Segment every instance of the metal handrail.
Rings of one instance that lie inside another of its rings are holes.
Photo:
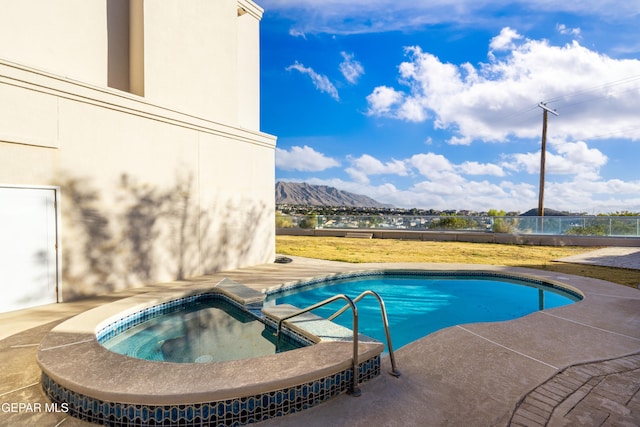
[[[366,290],[354,299],[352,300],[354,305],[367,295],[373,295],[378,301],[380,306],[382,321],[384,326],[388,348],[392,369],[390,374],[398,378],[401,374],[398,370],[396,365],[390,333],[388,319],[384,302],[379,294],[371,290]],[[327,319],[329,320],[333,320],[349,308],[349,305],[346,305]]]
[[[279,341],[281,328],[284,321],[313,310],[335,301],[339,299],[343,299],[347,301],[346,309],[351,307],[353,315],[353,357],[352,368],[353,366],[352,385],[350,394],[354,396],[360,396],[361,393],[358,387],[358,316],[357,308],[351,298],[343,294],[339,294],[289,315],[280,318],[276,332],[277,341],[276,346],[277,348]]]

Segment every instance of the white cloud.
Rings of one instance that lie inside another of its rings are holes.
[[[397,113],[397,117],[405,120],[411,122],[424,122],[427,118],[427,112],[418,99],[409,98],[398,108]]]
[[[547,181],[545,188],[545,205],[551,207],[558,206],[562,209],[572,210],[577,205],[589,213],[608,213],[618,211],[640,211],[640,181],[625,182],[616,179],[608,180],[596,179],[592,180],[577,178],[568,182],[559,182]]]
[[[364,170],[371,174],[395,174],[403,176],[407,176],[407,169],[404,162],[394,159],[389,162],[383,163],[379,160],[367,154],[365,154],[357,158],[351,160],[354,167],[358,169]]]
[[[369,183],[369,175],[376,175],[389,174],[401,176],[408,176],[408,168],[404,161],[393,159],[388,162],[384,163],[374,157],[367,154],[364,154],[357,158],[348,157],[352,165],[345,170],[354,180],[360,183]]]
[[[355,168],[350,167],[350,168],[345,169],[345,172],[356,182],[362,184],[368,184],[370,181],[368,173],[362,170]]]
[[[374,184],[368,180],[362,181],[347,181],[337,178],[327,179],[311,178],[304,181],[314,184],[331,186],[358,194],[364,194],[381,202],[407,208],[417,207],[439,209],[466,209],[478,211],[485,211],[491,208],[522,212],[537,206],[538,190],[537,185],[506,180],[498,182],[491,182],[487,180],[467,180],[459,176],[454,182],[428,179],[415,182],[405,187],[388,182]],[[546,180],[545,206],[550,208],[575,212],[576,209],[590,213],[606,213],[625,210],[640,211],[640,181],[626,182],[619,180],[586,180],[578,178],[568,181]]]
[[[411,200],[421,204],[413,205],[437,209],[466,209],[478,211],[486,211],[491,208],[502,209],[509,211],[522,211],[534,206],[537,196],[537,189],[529,184],[506,181],[498,182],[491,182],[487,180],[467,180],[460,177],[457,181],[453,182],[430,180],[421,181],[413,185],[406,192],[398,191],[404,198],[408,192],[412,194]],[[397,201],[401,207],[413,207],[403,203],[402,199],[398,197]],[[388,203],[392,203],[389,199],[384,199]]]
[[[604,0],[559,1],[555,0],[540,0],[533,2],[529,0],[514,0],[499,2],[492,0],[434,0],[417,2],[412,0],[298,0],[294,3],[290,0],[261,0],[260,5],[272,13],[276,13],[294,21],[308,33],[350,34],[395,31],[409,31],[440,23],[464,23],[471,26],[486,25],[486,16],[488,12],[495,16],[496,11],[507,13],[509,9],[523,9],[531,13],[552,12],[577,14],[583,16],[601,16],[611,20],[619,20],[632,19],[640,13],[640,4],[636,1]]]
[[[510,50],[515,48],[515,44],[514,41],[524,38],[514,30],[509,27],[504,27],[501,31],[499,35],[492,38],[489,46],[492,51]]]
[[[333,167],[340,166],[340,163],[336,160],[316,151],[312,148],[306,145],[302,147],[298,146],[293,146],[290,151],[276,147],[275,159],[277,168],[290,171],[292,170],[318,172]]]
[[[556,142],[549,145],[545,159],[545,174],[574,175],[578,176],[582,179],[595,179],[599,177],[600,168],[606,164],[608,159],[600,150],[588,147],[586,143],[582,141],[576,142]],[[540,150],[535,153],[518,153],[507,156],[508,160],[503,165],[505,168],[516,171],[525,171],[530,174],[539,174],[540,170]]]
[[[502,164],[503,167],[514,171],[525,171],[530,174],[539,173],[540,167],[540,150],[536,153],[518,153],[507,156],[508,160]]]
[[[350,181],[335,178],[330,180],[306,179],[312,183],[330,185],[344,190],[367,195],[379,201],[402,207],[419,207],[439,209],[466,209],[482,211],[494,208],[510,211],[524,211],[536,206],[538,194],[537,185],[505,179],[490,182],[490,177],[506,177],[505,169],[539,174],[539,153],[524,153],[508,156],[508,161],[501,165],[468,161],[456,164],[441,154],[429,152],[416,154],[406,159],[395,159],[385,162],[367,154],[349,159],[350,165],[346,170]],[[640,181],[605,180],[598,176],[599,169],[608,161],[599,150],[588,147],[585,142],[569,143],[552,142],[547,157],[547,175],[545,197],[545,206],[556,209],[573,211],[577,209],[592,212],[612,212],[616,210],[640,210]],[[380,175],[388,175],[382,179],[375,179]],[[482,175],[488,179],[473,179]],[[404,177],[400,181],[393,177]]]
[[[336,100],[339,100],[339,96],[336,88],[331,82],[327,76],[319,74],[309,67],[306,67],[302,64],[296,61],[294,64],[286,68],[287,71],[295,70],[310,77],[315,87],[320,91],[328,94]]]
[[[289,31],[289,35],[293,37],[300,37],[306,40],[306,35],[304,32],[294,28],[291,28]]]
[[[466,161],[460,165],[458,169],[461,173],[468,175],[485,175],[496,176],[501,177],[505,175],[504,170],[499,166],[494,164],[480,163],[473,161]]]
[[[390,113],[393,107],[394,107],[401,103],[404,97],[402,92],[399,92],[392,88],[385,86],[379,86],[369,95],[367,97],[367,101],[369,105],[368,115],[385,115]]]
[[[497,183],[491,183],[485,180],[481,181],[470,181],[462,179],[454,183],[428,180],[419,181],[406,188],[400,188],[396,185],[388,182],[377,185],[370,182],[346,181],[338,178],[328,179],[311,178],[305,181],[313,184],[327,185],[358,194],[364,194],[381,202],[407,208],[420,207],[438,209],[467,209],[479,211],[485,211],[492,208],[504,209],[508,211],[520,211],[524,205],[528,208],[534,204],[537,197],[537,189],[529,184],[505,181]]]
[[[364,69],[362,65],[355,59],[353,54],[348,54],[345,52],[341,52],[344,61],[340,64],[339,68],[341,72],[347,81],[352,84],[356,84],[358,80],[364,73]]]
[[[637,125],[637,112],[640,108],[640,59],[617,60],[590,50],[575,42],[562,46],[552,46],[546,41],[522,39],[513,30],[505,29],[492,43],[493,48],[510,49],[491,53],[488,62],[475,67],[468,63],[457,65],[442,62],[435,56],[415,46],[406,50],[408,60],[399,65],[399,81],[405,90],[396,89],[387,85],[377,87],[367,98],[369,105],[368,114],[421,123],[433,116],[433,128],[453,131],[450,144],[470,144],[475,140],[503,142],[514,138],[540,138],[541,114],[536,105],[546,99],[552,108],[557,109],[561,116],[549,119],[549,136],[566,140],[577,139],[602,138],[606,135],[619,136],[619,129],[627,129],[625,138],[640,139],[640,129]]]
[[[455,168],[443,155],[432,153],[427,153],[425,154],[416,154],[409,159],[410,164],[417,169],[420,174],[431,179],[439,179],[444,176],[453,176]]]
[[[356,158],[349,157],[350,166],[344,170],[354,181],[360,184],[370,184],[372,176],[381,175],[391,175],[399,177],[415,176],[416,172],[420,175],[430,180],[433,185],[452,185],[467,182],[463,175],[481,175],[502,177],[506,174],[502,168],[496,164],[472,162],[468,161],[458,165],[452,163],[443,155],[430,152],[417,154],[409,158],[401,160],[393,159],[391,161],[383,162],[373,156],[366,154]]]
[[[560,173],[580,175],[588,175],[599,176],[599,169],[607,163],[608,159],[600,150],[593,148],[589,148],[583,140],[576,142],[553,143],[552,146],[554,146],[561,159],[561,163],[556,166]]]
[[[405,206],[401,202],[397,202],[403,200],[416,200],[416,195],[410,191],[406,190],[399,190],[394,184],[388,183],[377,185],[372,185],[368,182],[361,183],[361,182],[346,181],[339,178],[324,179],[316,178],[309,178],[304,181],[316,185],[325,185],[337,188],[346,191],[358,194],[364,194],[378,201],[394,204],[396,206]],[[419,204],[414,204],[409,207],[419,206]]]
[[[570,28],[568,27],[564,24],[557,24],[556,29],[560,34],[564,35],[568,35],[576,37],[580,36],[581,32],[580,28]]]

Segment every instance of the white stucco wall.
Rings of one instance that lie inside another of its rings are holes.
[[[60,75],[65,77],[99,85],[106,85],[107,79],[108,42],[107,31],[107,10],[105,1],[67,0],[48,1],[44,0],[0,0],[0,58]]]
[[[30,0],[0,0],[0,59],[85,83],[119,89],[144,96],[149,101],[193,115],[259,131],[259,24],[263,10],[250,0],[187,0]]]
[[[70,22],[69,34],[65,34],[65,13],[46,9],[61,20],[54,24],[40,16],[31,23],[32,9],[38,1],[10,2],[0,0],[3,11],[0,18],[0,35],[0,185],[59,185],[62,295],[65,299],[112,290],[147,282],[193,276],[223,269],[269,262],[275,257],[274,210],[274,159],[275,137],[259,132],[259,56],[257,33],[261,9],[249,2],[258,13],[249,16],[254,21],[238,24],[237,1],[189,0],[189,8],[177,0],[144,0],[144,97],[120,89],[128,85],[126,71],[129,66],[124,47],[116,56],[124,62],[109,72],[105,30],[107,9],[105,1],[66,0],[54,3],[77,17],[76,7],[84,11],[83,23]],[[89,44],[87,56],[51,52],[46,44],[56,45]],[[130,16],[122,7],[110,10],[110,27],[125,28],[114,16]],[[8,34],[19,34],[18,48],[5,40]],[[26,40],[28,31],[19,29],[22,18],[36,39]],[[81,42],[74,39],[75,30],[88,33]],[[254,81],[239,91],[238,81]],[[238,74],[239,63],[253,64]],[[242,34],[252,33],[251,41],[243,39]]]
[[[197,1],[187,8],[182,0],[146,0],[144,6],[144,33],[145,98],[202,117],[215,117],[217,121],[228,123],[237,123],[237,34],[238,30],[237,3],[228,1],[219,2],[205,1]]]
[[[238,46],[238,66],[237,70],[238,82],[238,122],[240,126],[252,129],[260,129],[260,99],[252,94],[260,93],[260,50],[259,17],[263,12],[250,2],[239,1],[239,5],[238,30],[237,40]]]

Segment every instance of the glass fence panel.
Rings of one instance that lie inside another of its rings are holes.
[[[276,218],[276,228],[323,229],[374,229],[432,231],[465,231],[519,234],[535,234],[558,235],[633,237],[640,237],[640,216],[582,216],[578,217],[566,216],[543,217],[533,216],[506,216],[502,217],[480,216],[416,216],[375,214],[377,215],[288,215],[277,213]]]

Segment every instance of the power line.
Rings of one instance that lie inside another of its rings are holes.
[[[576,96],[588,94],[623,85],[629,84],[640,81],[640,74],[636,74],[631,76],[576,91],[550,98],[538,104],[532,105],[521,110],[512,113],[505,116],[505,119],[511,118],[515,116],[524,116],[516,123],[523,123],[532,120],[532,115],[526,114],[542,106],[551,103],[557,103],[563,100],[568,100]],[[591,96],[581,100],[577,100],[574,102],[561,104],[565,114],[571,115],[571,107],[595,101],[609,96],[609,93],[596,96]],[[611,135],[622,133],[632,130],[638,129],[638,127],[631,127],[606,133],[589,138],[596,139]],[[616,92],[617,95],[640,89],[640,85],[631,88]]]
[[[505,118],[510,118],[519,115],[523,115],[531,111],[537,110],[538,106],[539,105],[535,104],[530,107],[526,109],[514,112],[505,116]]]
[[[635,81],[640,80],[640,74],[639,74],[599,85],[581,90],[571,93],[566,94],[545,100],[545,104],[557,102],[564,98],[568,98],[587,93],[599,91],[608,88],[620,85],[631,83]]]
[[[609,94],[605,94],[598,96],[594,97],[590,97],[582,100],[567,104],[561,104],[563,108],[564,109],[575,106],[587,103],[589,103],[602,99],[607,98],[611,95]],[[631,88],[626,90],[616,92],[616,95],[619,95],[636,90],[638,90],[635,88]]]
[[[632,127],[628,127],[621,129],[602,134],[596,135],[589,137],[589,139],[604,139],[605,137],[612,136],[618,134],[623,134],[627,132],[635,130],[640,129],[640,126],[630,126]],[[636,139],[640,139],[640,138],[636,138]]]
[[[593,93],[601,90],[617,86],[631,83],[636,81],[640,81],[640,74],[630,76],[609,82],[588,88],[550,98],[542,102],[545,104],[554,103],[583,94]],[[528,113],[535,110],[539,107],[539,104],[531,104],[531,105],[520,110],[511,113],[504,116],[504,120],[519,116],[526,116],[517,123],[520,123],[531,120],[532,116],[527,114]],[[597,97],[592,97],[569,104],[562,104],[563,108],[574,106],[589,102],[606,97],[608,95],[604,94]],[[619,93],[623,93],[634,90],[636,88],[631,88]]]

